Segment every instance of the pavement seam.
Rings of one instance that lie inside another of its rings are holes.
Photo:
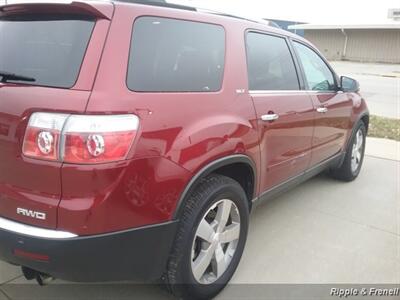
[[[372,158],[385,160],[393,162],[400,162],[400,160],[388,158],[380,157],[372,155],[366,154],[365,155],[366,157],[370,157]]]
[[[1,287],[12,282],[13,281],[19,278],[23,277],[23,275],[20,275],[16,277],[6,281],[2,283],[0,283],[0,290],[1,288]]]
[[[399,239],[400,235],[400,234],[390,231],[376,227],[376,226],[365,224],[350,220],[346,218],[322,211],[321,211],[317,209],[313,209],[315,212],[329,216],[339,219],[346,222],[358,225],[369,228],[375,230],[383,232],[394,236]]]
[[[398,71],[392,71],[394,72],[382,73],[372,73],[358,72],[354,73],[355,75],[370,76],[380,77],[389,78],[400,78],[400,75]]]
[[[4,295],[6,299],[12,300],[11,296],[10,298],[9,296],[5,291],[1,289],[1,286],[0,289],[0,294]]]

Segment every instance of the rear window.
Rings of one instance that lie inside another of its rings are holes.
[[[95,21],[89,18],[58,16],[31,15],[27,16],[0,18],[0,72],[7,72],[25,76],[35,78],[35,82],[29,84],[44,86],[64,88],[71,88],[76,82],[91,34],[94,27]]]
[[[225,32],[223,27],[217,25],[155,17],[141,17],[135,21],[132,37],[127,84],[130,90],[141,92],[213,92],[221,90],[224,69],[225,49]]]

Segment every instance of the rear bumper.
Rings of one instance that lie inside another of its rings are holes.
[[[45,237],[13,231],[0,225],[0,259],[18,265],[25,266],[61,279],[80,282],[116,281],[127,280],[151,281],[160,278],[165,270],[177,227],[177,221],[113,233],[91,236],[52,238]]]

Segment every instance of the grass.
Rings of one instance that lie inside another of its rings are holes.
[[[400,141],[400,119],[394,119],[382,117],[375,116],[371,116],[370,119],[369,131],[368,136],[373,137],[390,139],[398,141]]]

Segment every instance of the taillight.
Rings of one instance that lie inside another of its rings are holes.
[[[65,139],[64,143],[63,160],[70,163],[95,163],[121,160],[126,157],[136,135],[139,123],[138,117],[131,115],[101,116],[83,116],[73,115],[68,118],[63,132]]]
[[[62,114],[40,113],[34,113],[31,117],[28,124],[23,145],[23,152],[25,156],[36,158],[40,158],[48,160],[59,160],[59,148],[61,137],[61,132],[68,115]]]
[[[57,160],[69,163],[85,164],[96,163],[102,163],[121,160],[125,159],[135,138],[139,125],[139,120],[137,116],[133,115],[110,115],[105,116],[81,115],[67,115],[43,113],[34,113],[29,122],[24,141],[23,152],[26,156],[42,159]],[[36,120],[42,120],[40,123]],[[47,124],[53,124],[53,127]]]

